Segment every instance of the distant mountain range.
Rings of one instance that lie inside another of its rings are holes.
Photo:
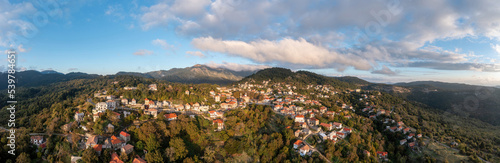
[[[131,75],[157,79],[164,80],[172,82],[187,83],[199,84],[200,83],[223,84],[227,84],[235,82],[240,80],[247,76],[254,74],[257,71],[235,71],[223,68],[214,68],[204,65],[197,64],[191,67],[181,68],[173,68],[169,70],[162,70],[149,72],[145,73],[129,72],[119,72],[115,75]]]

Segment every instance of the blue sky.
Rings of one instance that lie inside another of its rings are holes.
[[[330,76],[356,76],[370,81],[389,83],[423,80],[431,80],[486,85],[500,85],[500,5],[493,0],[473,1],[446,1],[424,0],[420,1],[398,0],[341,0],[337,1],[319,0],[257,0],[253,1],[231,0],[158,0],[143,2],[138,1],[68,0],[54,0],[39,4],[33,1],[0,0],[0,50],[14,48],[19,52],[18,67],[23,70],[54,70],[65,73],[72,72],[82,72],[98,74],[113,74],[120,71],[146,72],[191,66],[195,64],[204,64],[214,67],[223,67],[236,70],[259,69],[269,67],[284,67],[296,70],[306,70]],[[25,41],[11,41],[12,33]],[[5,59],[0,65],[0,69],[5,71],[7,63]]]

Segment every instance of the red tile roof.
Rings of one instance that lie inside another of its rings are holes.
[[[175,118],[178,116],[174,113],[169,113],[171,114],[167,114],[163,115],[166,116],[164,117],[168,119]]]
[[[98,152],[102,151],[102,145],[100,144],[96,144],[98,145],[94,145],[93,148],[96,152]]]
[[[126,136],[124,137],[129,137],[131,135],[123,131],[122,132],[121,130],[120,135]]]
[[[301,145],[303,141],[302,140],[298,140],[293,144],[297,145]]]

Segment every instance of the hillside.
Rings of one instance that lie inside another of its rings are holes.
[[[295,83],[303,86],[312,84],[319,85],[330,85],[334,87],[349,89],[360,88],[356,84],[348,83],[350,82],[345,82],[333,77],[329,77],[306,71],[301,71],[293,72],[289,69],[274,67],[276,68],[270,68],[261,70],[254,74],[249,76],[242,79],[239,83],[251,82],[260,83],[264,81],[270,80],[273,82],[278,82]]]
[[[62,82],[78,79],[93,79],[99,77],[100,75],[82,73],[78,72],[74,72],[66,74],[64,74],[54,71],[43,71],[41,72],[32,70],[28,70],[28,71],[17,72],[15,75],[17,79],[16,83],[16,87],[32,87],[48,85],[53,83]],[[7,88],[7,82],[1,82],[0,85],[0,89],[4,89]],[[7,73],[0,73],[0,77],[4,79],[7,79]]]
[[[396,85],[404,87],[412,91],[405,92],[398,94],[410,100],[417,101],[439,110],[456,114],[465,117],[473,118],[495,125],[500,126],[500,89],[492,87],[488,87],[471,85],[454,83],[449,83],[429,81],[418,81],[420,82],[402,83],[397,83]]]

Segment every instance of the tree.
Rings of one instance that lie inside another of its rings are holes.
[[[183,158],[187,155],[188,151],[185,146],[184,141],[180,138],[176,137],[172,139],[171,139],[169,143],[170,149],[169,147],[170,152],[173,152],[173,157],[174,161],[177,160],[179,160]]]
[[[24,152],[22,153],[17,157],[16,162],[17,163],[27,163],[31,162],[31,160],[29,154],[28,154]]]
[[[209,147],[206,147],[204,152],[204,156],[202,157],[205,162],[214,162],[215,160],[215,155],[216,153],[212,146],[207,146]]]
[[[154,152],[150,152],[146,154],[145,159],[148,161],[146,162],[153,163],[160,163],[164,162],[162,155],[161,156],[160,152],[156,151]]]
[[[94,163],[99,161],[99,159],[93,148],[88,148],[86,149],[85,149],[82,155],[82,160],[86,163]]]
[[[121,160],[125,162],[127,162],[129,159],[128,155],[124,152],[122,152],[119,157],[120,159]]]

